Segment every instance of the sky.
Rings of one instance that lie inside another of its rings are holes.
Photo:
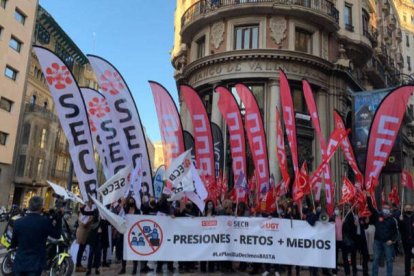
[[[177,90],[173,76],[174,70],[171,64],[171,57],[170,53],[173,47],[174,39],[174,20],[175,0],[78,0],[40,0],[40,5],[47,10],[61,27],[81,50],[85,54],[94,54],[102,57],[109,61],[120,71],[132,92],[143,124],[152,142],[161,140],[154,103],[148,80],[157,81],[167,88],[177,103]]]

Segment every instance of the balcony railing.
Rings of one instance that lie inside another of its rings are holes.
[[[52,112],[44,107],[38,105],[27,103],[25,105],[25,113],[34,113],[41,116],[45,119],[55,122],[58,122],[58,119],[56,115]]]
[[[187,9],[184,14],[181,20],[181,27],[183,27],[196,19],[199,16],[216,10],[224,7],[235,6],[241,6],[246,4],[259,3],[270,3],[275,5],[298,6],[306,8],[320,12],[332,17],[338,24],[339,20],[339,11],[335,7],[333,3],[327,0],[200,0]]]

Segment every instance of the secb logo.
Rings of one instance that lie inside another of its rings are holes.
[[[248,221],[229,220],[228,219],[227,224],[229,227],[238,228],[248,228],[249,226],[249,225]]]
[[[154,221],[146,219],[136,222],[131,228],[128,234],[128,244],[131,250],[137,254],[142,256],[146,256],[154,254],[157,250],[161,247],[163,239],[163,233],[162,229],[159,224]]]

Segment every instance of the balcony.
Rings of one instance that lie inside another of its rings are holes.
[[[374,88],[381,88],[385,87],[386,83],[386,71],[384,67],[381,63],[380,61],[373,57],[368,62],[365,71],[366,74],[371,81],[377,85],[378,86]]]
[[[271,13],[271,9],[277,10],[281,14],[292,15],[297,11],[297,16],[306,16],[311,19],[312,15],[322,17],[313,20],[325,27],[337,29],[339,20],[339,12],[333,3],[327,0],[200,0],[188,8],[184,13],[181,19],[181,35],[184,36],[192,31],[199,30],[200,27],[211,22],[206,19],[212,17],[212,21],[222,19],[234,15],[244,15],[260,14],[267,15]],[[234,9],[237,9],[237,13],[235,13]],[[324,17],[326,20],[321,21]]]
[[[25,106],[25,113],[28,114],[34,114],[41,117],[46,120],[53,122],[58,122],[58,118],[57,117],[54,113],[42,106],[26,103]]]

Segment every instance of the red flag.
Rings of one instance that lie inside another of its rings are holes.
[[[395,184],[394,184],[391,191],[388,196],[388,199],[392,204],[399,205],[400,201],[399,194],[397,189],[397,185]]]
[[[269,166],[267,151],[266,139],[263,122],[259,107],[253,94],[248,87],[242,84],[236,84],[236,90],[245,107],[246,114],[244,124],[252,155],[257,179],[257,183],[256,194],[258,195],[257,200],[260,201],[262,195],[264,196],[268,189],[270,179]]]
[[[396,138],[398,134],[401,123],[406,110],[407,103],[414,89],[414,86],[403,86],[391,92],[383,99],[376,112],[370,131],[368,145],[366,167],[365,174],[366,190],[373,190],[376,186],[370,186],[370,178],[378,178],[382,169],[386,162],[394,144]]]
[[[163,86],[156,82],[150,81],[150,85],[152,92],[157,113],[158,121],[163,144],[164,158],[164,163],[168,169],[171,160],[176,158],[185,151],[184,141],[182,127],[180,118],[179,113],[175,104],[170,94]]]
[[[355,187],[346,176],[344,177],[343,177],[342,196],[342,198],[339,204],[343,204],[349,202],[350,202],[355,198],[356,194],[356,189]]]
[[[341,129],[335,129],[332,133],[328,143],[327,149],[327,153],[326,157],[314,172],[311,178],[310,182],[312,186],[316,183],[318,177],[320,177],[319,175],[322,171],[324,167],[325,164],[329,162],[338,148],[342,140],[346,137],[348,132],[345,131]],[[328,203],[328,199],[332,200],[333,196],[330,192],[331,191],[326,191],[330,193],[326,195],[327,201]]]
[[[409,189],[414,189],[414,185],[412,176],[410,172],[408,170],[404,169],[402,172],[401,177],[401,185],[402,183],[403,187],[407,187]]]
[[[285,180],[289,179],[289,177],[287,159],[286,150],[285,152],[284,136],[281,122],[280,118],[280,114],[278,109],[276,106],[276,143],[277,155],[279,167],[281,171],[282,178],[284,181],[284,183],[288,185],[290,183],[289,182]],[[288,186],[286,186],[285,191]]]
[[[232,166],[234,179],[234,183],[237,183],[237,178],[240,174],[242,172],[244,176],[247,176],[247,172],[246,153],[246,147],[245,136],[242,118],[240,112],[239,107],[234,97],[228,89],[224,87],[219,86],[214,90],[219,94],[218,107],[221,114],[225,120],[229,133],[230,147],[230,151],[232,159]]]
[[[307,162],[304,162],[295,180],[293,191],[293,199],[294,201],[298,201],[302,199],[305,195],[310,193],[311,187],[310,189],[310,184],[307,166]]]
[[[193,126],[193,133],[195,145],[197,169],[201,170],[201,175],[208,190],[210,185],[216,186],[215,175],[214,152],[212,135],[210,123],[208,116],[202,101],[196,91],[188,85],[181,85],[180,88],[182,98],[186,105],[190,114]]]
[[[317,137],[318,137],[322,153],[322,159],[326,158],[327,152],[327,148],[326,143],[321,131],[319,118],[311,87],[309,83],[305,80],[302,81],[303,87],[303,91],[305,99],[312,121]],[[324,177],[325,189],[329,194],[333,195],[334,191],[334,184],[332,183],[331,172],[330,166],[328,162],[325,166],[323,176]],[[327,200],[328,210],[328,214],[331,215],[333,211],[334,207],[333,199],[329,203]],[[316,183],[315,187],[318,187],[318,191],[315,195],[315,200],[318,201],[320,200],[320,187],[322,183]]]
[[[280,68],[279,72],[280,90],[280,97],[282,109],[283,117],[284,121],[289,145],[291,153],[295,176],[297,175],[299,169],[298,166],[297,144],[296,137],[296,131],[295,116],[293,102],[291,93],[288,81],[286,75]]]

